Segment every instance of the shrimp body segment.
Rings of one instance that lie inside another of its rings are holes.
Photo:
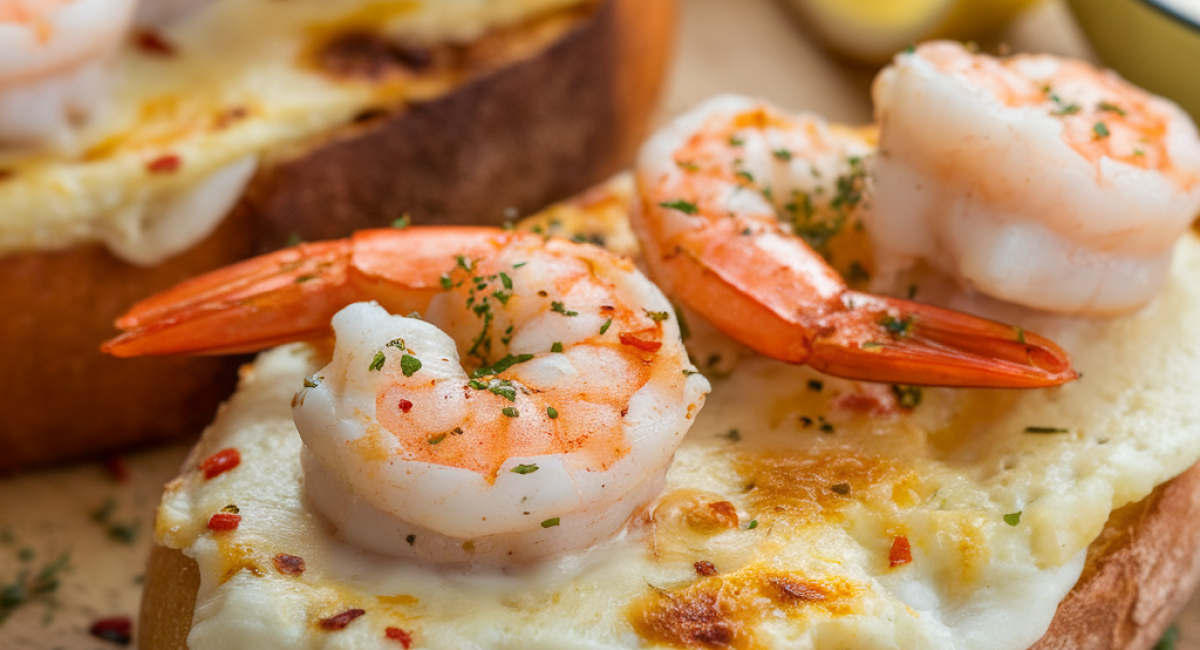
[[[99,104],[107,87],[108,67],[131,23],[136,0],[0,0],[0,144],[27,144],[67,140],[72,126],[88,116]]]
[[[330,309],[336,341],[330,363],[307,379],[293,402],[294,420],[306,447],[302,459],[308,496],[349,542],[374,551],[438,562],[506,563],[526,561],[592,545],[619,532],[633,514],[660,492],[671,457],[703,404],[709,383],[689,363],[669,301],[628,261],[592,246],[485,228],[422,228],[362,232],[347,241],[312,244],[255,259],[181,286],[137,308],[124,323],[139,327],[107,347],[122,354],[171,351],[242,350],[286,340],[289,326],[298,339],[330,334]],[[420,310],[421,318],[392,315],[395,310]]]
[[[641,201],[634,222],[654,277],[673,295],[733,338],[764,355],[849,378],[911,384],[994,387],[1034,387],[1061,384],[1076,377],[1066,353],[1047,340],[1014,327],[916,303],[849,290],[841,277],[805,241],[817,245],[864,205],[866,157],[872,153],[870,145],[853,132],[836,131],[813,115],[791,116],[755,100],[729,96],[715,98],[660,131],[643,148],[637,169]]]
[[[1200,138],[1193,122],[1177,105],[1138,89],[1110,71],[1101,71],[1086,63],[1043,55],[1018,55],[1001,59],[971,52],[958,43],[932,41],[900,56],[877,77],[873,90],[880,131],[880,153],[874,164],[875,200],[866,225],[885,272],[901,270],[920,258],[980,291],[1013,302],[1060,313],[1109,315],[1137,308],[1156,295],[1168,272],[1173,244],[1200,211]]]

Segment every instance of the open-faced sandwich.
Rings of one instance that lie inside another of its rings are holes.
[[[1200,138],[1178,108],[1082,64],[1041,56],[987,57],[944,42],[899,55],[875,85],[879,131],[842,128],[742,97],[715,98],[661,130],[642,149],[630,217],[649,273],[675,305],[627,260],[586,241],[632,248],[620,188],[556,210],[522,230],[408,227],[291,248],[190,281],[133,308],[106,349],[117,355],[244,351],[294,341],[258,357],[163,497],[145,589],[142,650],[262,648],[1030,648],[1149,648],[1197,580],[1200,533],[1191,525],[1200,502],[1200,401],[1193,398],[1200,357],[1200,241],[1187,227],[1200,205]]]
[[[208,0],[10,0],[0,3],[0,274],[4,313],[0,318],[0,356],[19,380],[1,401],[7,418],[0,435],[0,470],[198,431],[233,386],[235,360],[160,359],[121,364],[97,354],[96,345],[113,334],[111,321],[134,300],[199,273],[300,240],[329,238],[395,221],[496,223],[582,190],[627,165],[644,133],[670,46],[674,3],[670,0]]]

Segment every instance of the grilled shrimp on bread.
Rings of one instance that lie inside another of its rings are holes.
[[[764,102],[726,95],[710,100],[657,133],[642,149],[637,170],[640,199],[633,221],[655,279],[670,293],[734,339],[764,355],[793,363],[806,363],[823,372],[852,379],[930,385],[996,387],[1035,387],[1061,384],[1077,377],[1066,353],[1050,341],[1022,329],[931,306],[849,290],[839,274],[797,234],[817,209],[840,211],[842,220],[862,202],[862,169],[871,148],[853,133],[832,130],[821,118],[810,115],[790,116]]]
[[[350,239],[300,245],[202,276],[135,307],[119,324],[130,331],[105,346],[116,356],[253,350],[288,341],[327,337],[332,330],[337,340],[330,363],[307,380],[293,405],[295,423],[306,448],[303,458],[308,496],[348,540],[364,548],[436,562],[505,563],[585,548],[618,532],[632,514],[660,493],[669,463],[710,388],[688,361],[669,302],[630,262],[594,246],[487,228],[414,227],[361,232]]]
[[[16,144],[67,143],[72,126],[88,116],[101,101],[107,84],[108,65],[128,32],[136,0],[0,0],[0,145]]]
[[[873,165],[875,194],[866,225],[884,276],[908,267],[919,257],[983,293],[1039,309],[1068,314],[1111,315],[1138,308],[1158,293],[1168,275],[1173,245],[1200,211],[1200,143],[1195,124],[1178,106],[1081,61],[1025,54],[1002,58],[974,53],[955,42],[930,42],[901,55],[877,77],[873,90],[880,130],[880,152]]]

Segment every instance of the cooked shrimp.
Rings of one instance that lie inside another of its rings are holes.
[[[1136,88],[1110,71],[1101,71],[1084,62],[1043,55],[1019,55],[1001,59],[971,52],[955,42],[932,42],[900,55],[876,80],[873,91],[881,132],[880,153],[874,164],[875,198],[866,226],[887,273],[904,268],[920,257],[982,292],[1031,307],[1063,313],[1107,315],[1135,309],[1153,297],[1165,281],[1174,243],[1200,211],[1200,139],[1193,121],[1175,104]]]
[[[643,148],[637,165],[641,204],[634,221],[654,277],[672,294],[734,339],[764,355],[849,378],[912,384],[1025,387],[1059,385],[1076,377],[1065,352],[1047,340],[1017,328],[929,306],[849,290],[842,279],[800,236],[815,244],[862,205],[865,157],[871,149],[851,133],[836,132],[814,115],[789,116],[759,101],[719,96],[657,133]]]
[[[631,263],[598,248],[537,235],[480,228],[415,228],[360,232],[351,239],[305,245],[257,258],[185,283],[134,308],[119,324],[130,331],[104,346],[116,356],[257,349],[285,341],[329,336],[331,319],[336,341],[332,361],[306,381],[294,402],[294,419],[307,448],[304,463],[309,497],[349,541],[369,549],[441,562],[525,560],[588,546],[619,531],[632,514],[660,492],[671,457],[702,404],[709,384],[688,362],[669,302]]]
[[[71,127],[89,115],[102,100],[107,83],[109,64],[128,30],[136,0],[0,0],[0,143],[30,144],[51,141],[62,143],[68,141]]]

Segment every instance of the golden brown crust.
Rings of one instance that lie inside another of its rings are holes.
[[[1114,511],[1100,537],[1090,546],[1084,571],[1079,581],[1059,608],[1048,632],[1031,650],[1145,650],[1154,646],[1168,626],[1184,606],[1200,580],[1200,529],[1194,525],[1200,515],[1200,467],[1200,463],[1175,479],[1159,487],[1146,499]]]
[[[1100,537],[1089,548],[1086,565],[1080,580],[1059,607],[1048,633],[1030,650],[1145,650],[1153,646],[1182,608],[1200,579],[1200,529],[1192,524],[1200,513],[1200,463],[1157,489],[1144,500],[1114,511]],[[185,639],[190,626],[199,581],[196,563],[178,550],[155,546],[147,571],[142,605],[139,647],[143,650],[186,650]]]
[[[6,417],[0,432],[0,472],[175,437],[195,435],[211,420],[217,403],[232,391],[236,359],[109,359],[96,352],[99,343],[115,334],[111,321],[138,300],[190,276],[281,245],[295,235],[310,240],[343,236],[358,228],[385,225],[407,212],[415,222],[502,222],[507,207],[525,213],[590,186],[628,164],[648,123],[664,70],[674,18],[674,0],[601,0],[486,37],[460,53],[465,84],[441,98],[378,114],[330,134],[286,159],[267,161],[239,205],[215,235],[187,253],[148,270],[115,260],[98,244],[60,252],[19,254],[0,258],[0,355],[11,378],[0,402]]]

